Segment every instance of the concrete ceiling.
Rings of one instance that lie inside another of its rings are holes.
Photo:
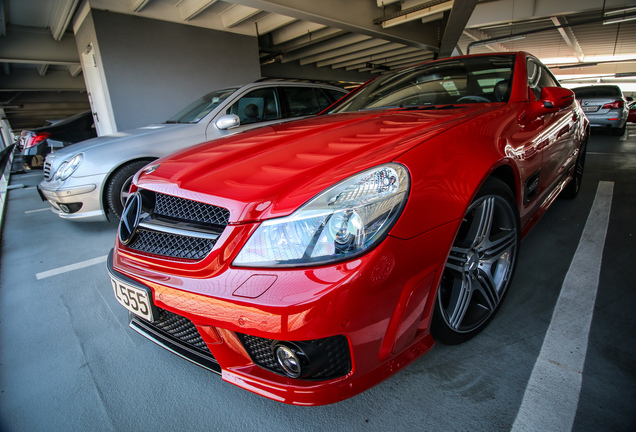
[[[93,0],[86,0],[92,8],[162,20],[258,37],[263,74],[282,69],[322,71],[330,78],[351,71],[377,73],[433,58],[458,54],[524,50],[532,53],[548,64],[565,86],[573,86],[601,82],[619,83],[627,92],[636,92],[636,76],[636,19],[636,0],[377,0]],[[63,118],[89,108],[73,31],[73,17],[80,8],[80,0],[0,0],[0,115],[7,118],[14,131],[40,126],[48,119]]]

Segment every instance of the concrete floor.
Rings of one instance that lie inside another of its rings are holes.
[[[221,378],[164,350],[128,328],[127,312],[115,301],[104,261],[115,239],[115,223],[72,224],[51,214],[34,189],[41,179],[41,172],[12,175],[10,184],[26,186],[8,191],[0,260],[0,431],[103,431],[180,430],[195,431],[290,430],[327,431],[424,430],[509,431],[517,417],[526,388],[543,343],[565,277],[574,256],[600,181],[614,182],[612,204],[580,392],[561,395],[575,406],[574,431],[636,431],[636,285],[630,271],[636,263],[636,125],[630,125],[624,138],[596,132],[589,143],[586,171],[581,193],[575,201],[558,200],[523,242],[518,268],[506,302],[487,330],[467,344],[452,347],[439,345],[408,368],[361,395],[331,406],[303,408],[280,404],[225,383]],[[557,408],[536,414],[537,418],[557,412]],[[526,423],[526,430],[539,430]]]

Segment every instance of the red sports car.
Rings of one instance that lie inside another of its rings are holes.
[[[300,405],[329,404],[356,395],[401,370],[438,342],[456,344],[476,336],[491,321],[509,290],[523,237],[558,196],[576,197],[583,173],[589,123],[570,90],[560,87],[552,73],[534,57],[522,52],[458,57],[429,62],[378,77],[346,96],[324,113],[313,118],[270,126],[205,143],[156,161],[136,174],[108,265],[116,298],[132,313],[130,327],[181,356],[218,373],[228,382],[277,401]]]

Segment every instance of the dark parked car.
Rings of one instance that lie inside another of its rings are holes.
[[[636,102],[631,102],[628,108],[629,110],[628,118],[628,122],[635,123],[636,123]]]
[[[91,111],[89,110],[56,122],[51,122],[48,125],[30,130],[22,131],[18,149],[24,163],[29,167],[35,167],[42,166],[44,161],[44,157],[56,148],[60,148],[97,136]]]
[[[583,109],[590,122],[590,127],[605,128],[611,128],[613,135],[620,136],[624,134],[628,116],[627,101],[619,87],[615,85],[600,85],[596,86],[589,86],[574,88],[573,90]]]

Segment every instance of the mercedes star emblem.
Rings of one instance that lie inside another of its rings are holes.
[[[134,238],[141,214],[142,206],[142,198],[140,192],[135,192],[129,196],[124,208],[119,226],[119,240],[125,245],[129,245]]]

